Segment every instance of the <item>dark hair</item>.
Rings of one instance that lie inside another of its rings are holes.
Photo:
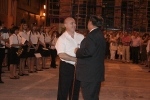
[[[5,23],[3,21],[0,21],[0,26],[1,26]]]
[[[103,26],[104,21],[102,17],[100,16],[98,16],[92,15],[89,20],[90,21],[91,21],[93,25],[99,27]]]
[[[59,35],[59,32],[57,31],[53,31],[51,37],[53,37],[53,36],[56,32],[56,36],[58,39]]]
[[[10,33],[13,34],[14,34],[16,30],[19,30],[19,27],[15,26],[14,27],[10,29]]]
[[[37,23],[32,23],[31,27],[32,25],[32,27],[37,26]]]

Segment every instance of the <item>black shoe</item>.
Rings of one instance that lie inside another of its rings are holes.
[[[1,79],[0,82],[0,84],[3,84],[4,83]]]
[[[40,70],[36,70],[39,71],[43,71],[41,68]]]
[[[29,74],[23,74],[23,76],[29,76]]]
[[[2,71],[1,74],[6,72]]]
[[[57,68],[55,67],[50,67],[53,68]]]
[[[148,71],[149,73],[150,71],[150,70]]]

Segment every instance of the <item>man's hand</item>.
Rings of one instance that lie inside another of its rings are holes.
[[[76,55],[76,53],[79,48],[75,48],[74,52]]]

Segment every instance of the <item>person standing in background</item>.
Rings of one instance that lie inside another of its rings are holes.
[[[139,52],[141,48],[141,38],[140,38],[138,33],[136,32],[134,36],[131,40],[132,52],[132,57],[133,63],[134,63],[138,64]]]
[[[51,62],[50,66],[53,68],[56,68],[56,62],[57,52],[55,46],[59,35],[58,31],[53,31],[51,35],[51,41],[50,45],[51,45],[50,49],[51,55]]]
[[[4,28],[4,24],[3,26],[4,23],[0,21],[0,83],[4,83],[1,78],[2,70],[2,65],[5,55],[5,46],[6,42],[10,41],[9,40],[9,37],[8,30]]]
[[[37,27],[36,23],[33,23],[32,26],[31,30],[28,32],[29,38],[29,44],[30,44],[28,48],[28,61],[27,61],[29,69],[29,73],[37,72],[36,71],[34,68],[35,59],[35,55],[34,55],[35,53],[38,49],[39,44],[38,46],[39,32],[37,31]]]
[[[17,53],[18,52],[20,51],[18,51],[21,45],[22,46],[24,45],[21,43],[21,39],[19,35],[19,28],[16,26],[14,26],[11,30],[12,35],[9,37],[9,43],[11,48],[10,49],[10,79],[19,79],[18,73],[16,73],[17,66],[19,65],[20,61],[20,59]]]
[[[122,38],[123,50],[123,54],[122,61],[124,62],[127,61],[125,62],[130,62],[130,48],[131,38],[126,31],[125,33],[124,31],[124,36]]]
[[[27,30],[28,26],[26,22],[24,22],[23,24],[22,22],[19,33],[20,38],[26,40],[25,45],[22,46],[23,50],[22,54],[20,56],[20,60],[19,71],[19,75],[21,76],[25,76],[23,75],[27,76],[30,74],[25,73],[25,66],[26,60],[28,56],[27,49],[28,49],[29,35],[27,33],[28,31]]]

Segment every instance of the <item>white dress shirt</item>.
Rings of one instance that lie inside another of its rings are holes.
[[[43,34],[45,33],[41,33],[40,35],[39,33],[39,40],[43,43],[45,43],[45,39],[44,41],[45,38]]]
[[[50,42],[51,40],[50,34],[49,36],[48,33],[45,33],[45,42]]]
[[[28,41],[29,41],[29,34],[26,34],[28,33],[24,30],[22,31],[21,32],[20,30],[19,35],[24,38]]]
[[[4,39],[9,39],[9,34],[7,33],[1,33],[1,38]],[[5,42],[1,40],[0,43],[3,45],[5,45]],[[5,48],[5,46],[4,46],[0,48]]]
[[[9,37],[9,42],[10,46],[13,44],[20,44],[21,42],[21,37],[19,35],[13,34]],[[15,46],[15,48],[19,48],[19,46]]]
[[[34,34],[30,31],[28,32],[29,38],[30,41],[31,39],[32,44],[37,44],[38,40],[40,37],[39,38],[39,33],[37,31],[37,35],[35,32]]]
[[[84,36],[80,34],[75,32],[74,34],[74,38],[71,37],[67,31],[65,31],[58,39],[55,46],[58,54],[61,53],[65,53],[71,56],[75,57],[76,56],[74,52],[75,48],[77,48],[80,44],[81,42],[84,38]],[[71,64],[75,64],[76,63],[72,61],[68,61],[61,58],[61,60]]]

